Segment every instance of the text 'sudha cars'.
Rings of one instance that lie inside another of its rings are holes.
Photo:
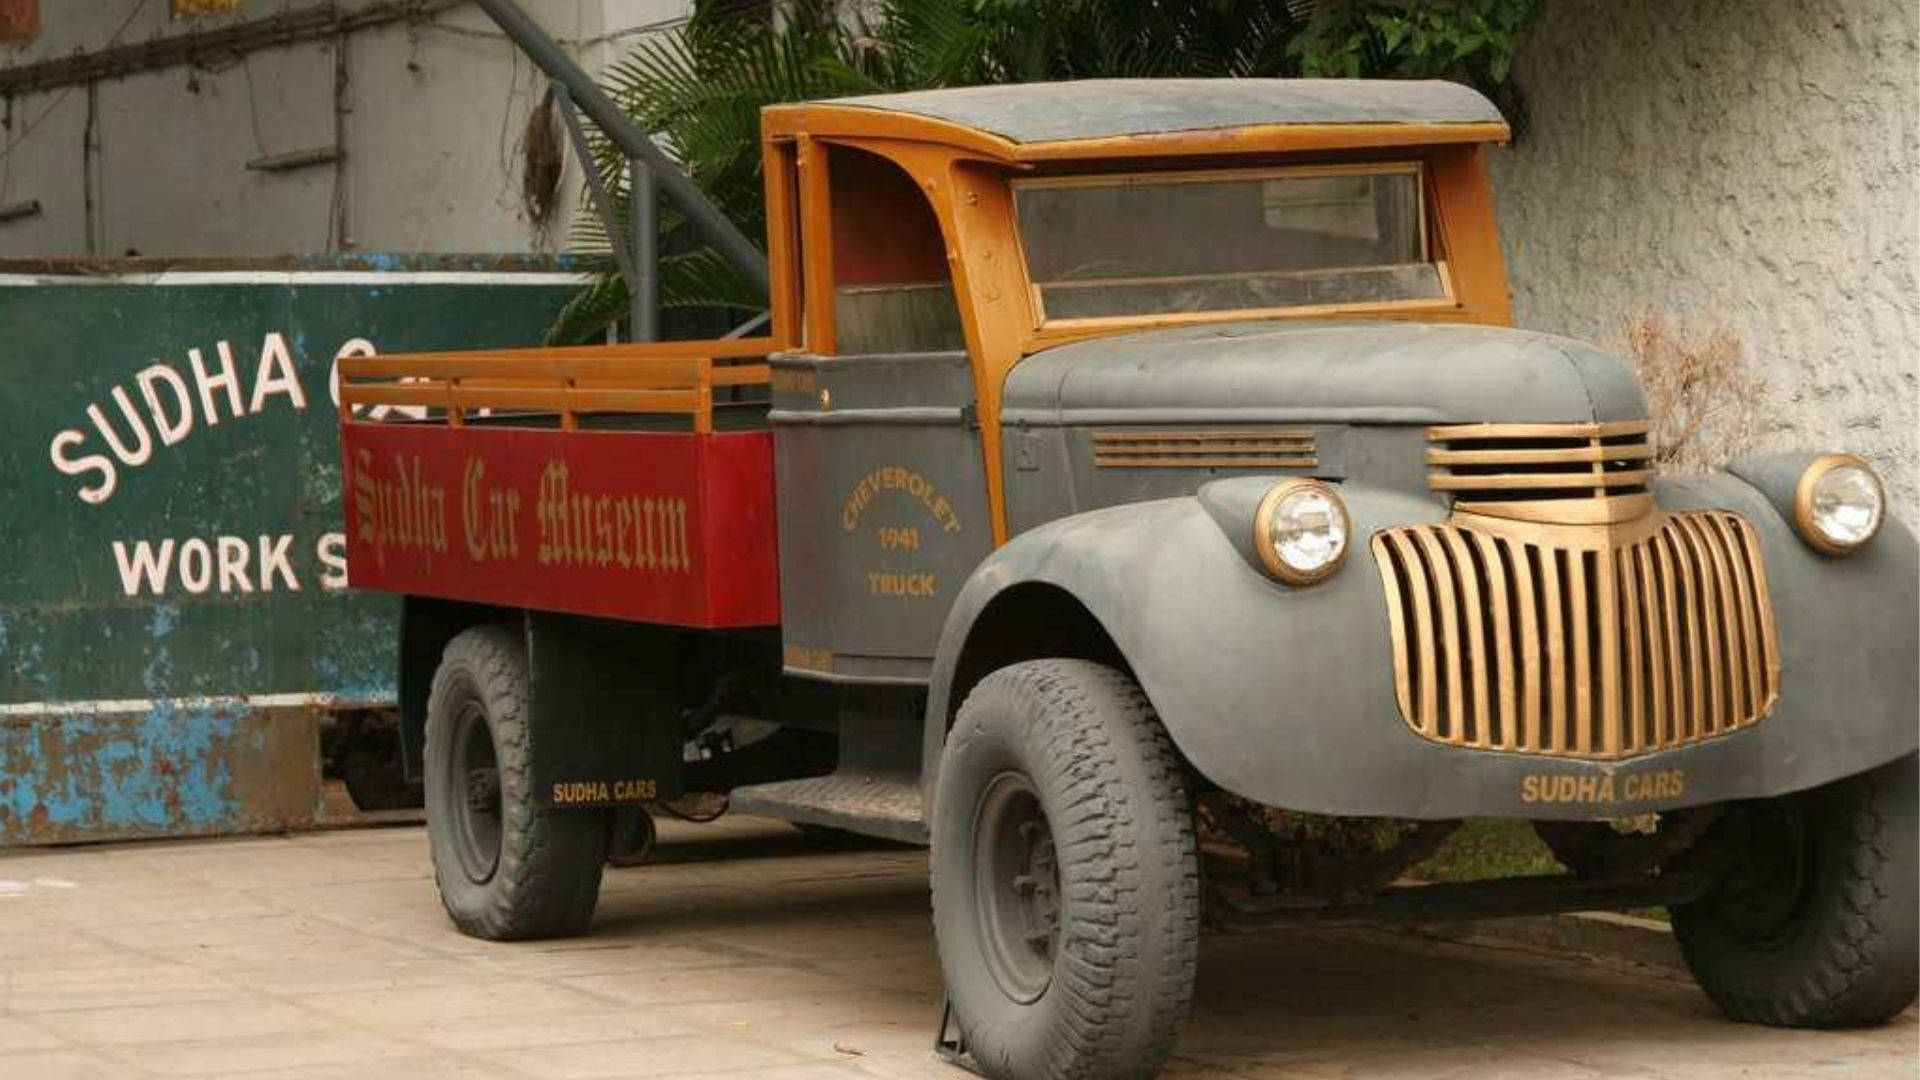
[[[501,939],[585,930],[612,837],[628,849],[649,835],[644,804],[723,792],[736,810],[931,844],[934,919],[954,1026],[945,1044],[997,1078],[1134,1076],[1157,1070],[1189,1005],[1201,912],[1224,924],[1665,904],[1700,984],[1735,1019],[1793,1025],[1873,1023],[1915,998],[1916,550],[1866,463],[1844,454],[1771,454],[1691,477],[1657,470],[1643,391],[1622,361],[1579,342],[1515,330],[1481,149],[1509,132],[1485,99],[1453,84],[1241,80],[1078,83],[934,91],[773,107],[763,117],[772,321],[768,338],[343,360],[352,583],[406,594],[401,685],[411,766],[424,770],[434,865],[447,909],[464,931]],[[1462,818],[1533,820],[1567,875],[1444,886],[1392,885]],[[1275,810],[1387,821],[1323,835],[1370,840],[1305,852],[1281,847]],[[372,422],[354,409],[383,404],[425,407],[427,420]]]

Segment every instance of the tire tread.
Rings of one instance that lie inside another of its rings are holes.
[[[1772,954],[1757,956],[1733,942],[1719,925],[1710,901],[1674,911],[1676,936],[1702,987],[1725,1014],[1738,1021],[1782,1027],[1843,1027],[1881,1023],[1906,1008],[1916,997],[1916,929],[1914,758],[1908,758],[1800,796],[1813,816],[1819,860],[1829,860],[1816,881],[1807,924],[1797,929],[1792,941]]]
[[[1105,1080],[1153,1076],[1168,1056],[1190,1005],[1197,963],[1200,890],[1193,827],[1181,760],[1140,688],[1124,673],[1090,661],[1051,659],[1018,663],[990,675],[970,694],[950,739],[950,750],[987,734],[976,701],[1028,700],[1036,707],[1040,729],[1033,734],[1052,775],[1045,786],[1062,796],[1049,812],[1065,889],[1061,943],[1053,989],[1062,994],[1057,1024],[1042,1035],[1045,1076],[1059,1080]],[[1019,1066],[999,1049],[1005,1032],[980,1032],[963,1013],[959,1021],[989,1075],[1012,1076]],[[942,918],[942,890],[936,876],[933,890],[937,926]],[[1144,774],[1137,794],[1126,781],[1132,766]],[[1150,926],[1165,931],[1161,941],[1142,940]],[[1137,917],[1142,912],[1164,913],[1159,921]]]

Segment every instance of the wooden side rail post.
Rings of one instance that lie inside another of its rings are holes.
[[[712,401],[713,373],[711,361],[704,361],[699,364],[696,376],[698,401],[693,421],[694,429],[697,434],[709,434],[712,430]]]

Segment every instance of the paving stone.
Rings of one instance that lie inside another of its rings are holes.
[[[753,955],[696,942],[609,940],[596,937],[573,941],[549,942],[503,943],[474,958],[472,963],[482,970],[495,975],[549,978],[629,973],[634,971],[677,972],[706,968],[738,967],[756,962]]]
[[[704,1033],[696,1035],[585,1043],[522,1049],[487,1055],[486,1059],[543,1080],[580,1080],[637,1075],[660,1077],[699,1073],[750,1071],[757,1076],[774,1067],[807,1063],[800,1055],[743,1039],[716,1040]]]
[[[95,1010],[112,1007],[161,1006],[213,999],[232,999],[240,988],[219,974],[187,964],[151,961],[134,956],[117,965],[91,964],[76,967],[27,965],[0,976],[0,1011],[22,1014],[36,1014],[72,1010]]]
[[[0,1054],[0,1077],[31,1078],[35,1080],[125,1080],[129,1077],[151,1075],[125,1065],[87,1052],[54,1050],[45,1052],[18,1054]]]
[[[339,1076],[385,1074],[387,1060],[417,1053],[419,1048],[369,1032],[337,1028],[323,1032],[252,1037],[226,1037],[217,1039],[119,1047],[109,1050],[116,1059],[160,1076],[206,1076],[240,1072],[332,1065]]]
[[[554,1013],[526,1016],[445,1019],[428,1022],[412,1030],[408,1037],[417,1042],[455,1051],[490,1051],[573,1045],[693,1034],[708,1030],[705,1024],[678,1014],[651,1010],[616,1010]]]
[[[762,1000],[810,999],[828,1001],[861,988],[850,981],[815,972],[781,967],[752,965],[732,968],[700,969],[667,973],[636,971],[567,978],[565,985],[612,999],[640,1005],[663,1005],[708,1001],[750,1002]]]
[[[453,959],[382,956],[351,960],[330,960],[313,964],[254,965],[231,962],[217,968],[234,985],[262,993],[278,995],[360,994],[456,984],[486,978],[485,972],[476,969],[472,964]]]
[[[196,1041],[321,1032],[332,1026],[325,1017],[286,1002],[253,997],[108,1008],[73,1010],[38,1014],[35,1022],[80,1046],[112,1046],[121,1044]]]
[[[406,1032],[431,1021],[492,1017],[507,1017],[605,1010],[607,1003],[580,990],[541,981],[517,979],[496,979],[437,986],[308,995],[293,999],[323,1014],[383,1031]]]
[[[24,1019],[0,1015],[0,1058],[29,1051],[43,1051],[62,1047],[65,1042],[51,1032]]]
[[[201,1075],[262,1080],[389,1076],[409,1080],[526,1080],[629,1076],[681,1080],[968,1080],[929,1051],[942,990],[927,908],[923,852],[823,845],[781,825],[729,817],[706,827],[664,822],[659,862],[610,871],[592,932],[574,940],[500,944],[459,936],[435,896],[421,828],[391,828],[233,841],[152,843],[0,854],[0,879],[66,881],[0,901],[0,1079]],[[1442,941],[1391,930],[1318,930],[1205,938],[1195,1007],[1166,1074],[1176,1080],[1346,1080],[1407,1077],[1551,1080],[1908,1080],[1920,1065],[1920,1021],[1912,1011],[1883,1029],[1793,1033],[1726,1023],[1682,974],[1597,965],[1579,957],[1485,940]]]
[[[852,1067],[836,1063],[808,1063],[790,1065],[756,1066],[747,1069],[680,1074],[675,1080],[769,1080],[859,1080],[867,1075]],[[626,1074],[614,1080],[645,1080],[655,1074],[647,1072]]]
[[[421,1056],[380,1060],[364,1070],[344,1069],[337,1063],[286,1068],[276,1068],[219,1074],[219,1080],[352,1080],[363,1075],[369,1078],[391,1078],[395,1080],[528,1080],[525,1074],[487,1063],[455,1058]]]

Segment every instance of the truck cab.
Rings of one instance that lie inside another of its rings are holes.
[[[609,846],[646,831],[646,807],[698,794],[753,813],[927,844],[953,1051],[995,1077],[1150,1075],[1165,1058],[1189,1002],[1200,922],[1257,925],[1382,913],[1413,917],[1664,903],[1704,989],[1734,1018],[1803,1025],[1883,1020],[1915,997],[1916,548],[1868,463],[1840,453],[1772,453],[1692,476],[1660,467],[1644,395],[1630,367],[1593,346],[1514,328],[1483,150],[1509,130],[1475,91],[1447,82],[1100,80],[876,95],[772,107],[762,114],[770,314],[768,338],[343,360],[341,401],[352,583],[406,594],[401,686],[411,764],[424,773],[436,876],[455,924],[485,938],[585,931]],[[1467,817],[1531,820],[1568,873],[1554,878],[1406,888],[1395,879]],[[1380,842],[1337,860],[1297,857],[1274,822],[1305,815],[1365,823]],[[367,410],[412,405],[405,423]],[[1848,909],[1864,880],[1880,899]]]

